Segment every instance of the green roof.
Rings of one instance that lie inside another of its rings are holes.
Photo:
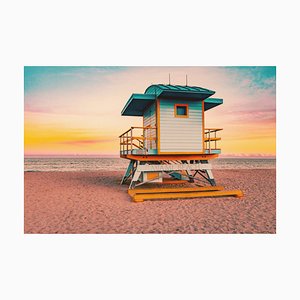
[[[223,103],[223,100],[218,98],[208,98],[216,92],[201,87],[189,86],[169,85],[155,84],[157,85],[152,85],[147,88],[144,94],[132,94],[122,110],[121,115],[132,116],[143,116],[145,110],[158,98],[162,98],[184,100],[204,100],[204,105],[205,111]]]
[[[165,97],[178,98],[176,97],[185,98],[191,98],[199,100],[203,100],[216,93],[214,91],[200,87],[192,86],[169,85],[156,84],[157,85],[152,85],[147,88],[145,92],[145,94],[155,94],[156,96],[161,98]]]

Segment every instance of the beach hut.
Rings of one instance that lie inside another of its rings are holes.
[[[129,160],[129,164],[120,184],[130,181],[128,192],[132,197],[134,201],[140,201],[154,199],[207,197],[218,196],[241,196],[242,194],[240,190],[225,191],[223,187],[217,185],[213,175],[210,160],[218,157],[222,150],[217,145],[221,138],[218,135],[222,128],[205,128],[205,112],[224,103],[221,98],[213,98],[215,91],[195,86],[186,86],[155,84],[148,87],[144,94],[132,94],[125,105],[121,113],[122,116],[134,116],[142,118],[142,127],[132,127],[119,136],[120,142],[120,157]],[[175,188],[137,188],[141,186],[150,183],[162,184],[185,183],[192,183],[191,187],[179,185]],[[203,179],[207,184],[203,185]]]

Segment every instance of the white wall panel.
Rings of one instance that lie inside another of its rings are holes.
[[[183,101],[164,99],[160,99],[160,152],[196,152],[198,153],[203,151],[202,122],[202,101]],[[175,117],[174,110],[175,104],[188,104],[189,108],[188,117],[186,118]]]

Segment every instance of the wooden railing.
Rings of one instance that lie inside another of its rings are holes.
[[[120,140],[120,153],[123,154],[132,154],[133,150],[140,150],[142,154],[147,154],[149,149],[148,148],[152,149],[152,142],[157,140],[156,139],[156,133],[154,137],[151,134],[151,130],[156,129],[156,127],[152,127],[149,126],[145,127],[132,127],[119,136]],[[150,147],[146,147],[148,143]]]
[[[219,137],[217,137],[217,132],[223,130],[222,128],[206,128],[204,133],[205,135],[204,141],[205,143],[205,150],[208,150],[209,155],[210,154],[212,150],[219,150],[221,149],[217,148],[217,141],[221,140],[221,138]]]
[[[132,154],[134,150],[139,151],[140,154],[148,154],[149,149],[156,149],[156,134],[151,134],[151,130],[155,130],[157,128],[148,126],[146,127],[132,127],[119,136],[120,142],[120,154]],[[217,132],[223,130],[222,128],[206,128],[204,134],[205,150],[207,150],[209,154],[212,153],[212,150],[221,150],[217,146],[217,141],[221,141],[221,137],[217,137]]]

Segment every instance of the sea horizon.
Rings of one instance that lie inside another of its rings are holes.
[[[31,158],[120,158],[119,154],[114,155],[110,154],[104,155],[86,155],[82,154],[66,155],[59,154],[55,155],[47,155],[39,154],[37,155],[24,155],[24,159]],[[224,159],[229,158],[240,159],[276,159],[276,155],[222,155],[222,154],[218,157]]]
[[[47,157],[25,157],[24,162],[24,171],[27,172],[63,171],[97,171],[101,170],[118,171],[124,171],[128,165],[128,160],[117,157],[77,157],[79,156],[71,157]],[[254,158],[244,157],[221,157],[210,161],[214,169],[276,169],[276,158],[268,158],[258,157]]]

